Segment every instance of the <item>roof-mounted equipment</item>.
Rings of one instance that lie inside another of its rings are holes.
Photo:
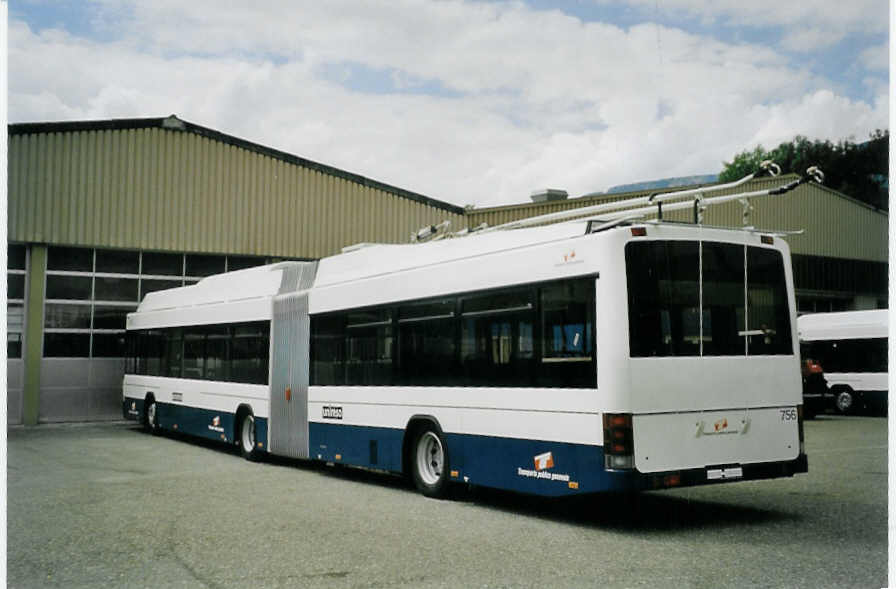
[[[786,193],[805,183],[811,182],[822,183],[825,177],[818,167],[814,166],[806,170],[805,175],[787,184],[773,188],[711,197],[707,198],[708,194],[726,191],[746,183],[764,173],[772,177],[778,176],[781,171],[779,166],[770,160],[762,161],[757,171],[733,182],[712,186],[649,195],[625,200],[566,210],[518,220],[479,230],[476,234],[523,227],[595,215],[595,220],[601,223],[630,221],[656,212],[661,221],[663,211],[693,208],[695,224],[702,224],[704,211],[711,206],[733,201],[745,202],[744,223],[749,219],[749,199],[764,196],[772,196]]]

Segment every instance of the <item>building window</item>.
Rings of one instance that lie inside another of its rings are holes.
[[[136,309],[138,303],[140,252],[50,246],[48,250],[44,324],[44,357],[101,357],[122,358],[126,356],[125,335],[126,314]]]
[[[26,287],[26,266],[27,256],[26,247],[21,244],[8,244],[7,297],[7,358],[22,358],[23,345]]]
[[[265,257],[130,251],[51,246],[48,250],[44,331],[44,357],[127,357],[125,331],[127,314],[136,310],[138,303],[149,293],[196,283],[205,276],[231,270],[242,269],[265,264]],[[10,268],[8,278],[8,325],[21,324],[24,316],[25,246],[9,245]],[[195,341],[187,340],[186,370],[194,371],[206,369],[199,356],[193,357]],[[22,331],[9,330],[8,357],[20,357]],[[258,375],[252,374],[240,376],[255,379]],[[181,370],[179,357],[176,370]]]
[[[22,358],[22,352],[24,325],[24,305],[21,303],[8,302],[7,307],[7,358]]]
[[[831,297],[821,297],[803,296],[797,295],[797,309],[799,314],[846,311],[851,309],[852,299]],[[887,307],[878,307],[882,309]]]

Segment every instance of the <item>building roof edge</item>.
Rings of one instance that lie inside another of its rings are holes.
[[[9,136],[46,133],[58,133],[84,131],[97,131],[159,128],[172,131],[190,132],[207,138],[316,171],[341,178],[360,185],[392,194],[402,198],[460,215],[464,215],[464,209],[461,207],[331,166],[317,162],[180,119],[175,114],[167,117],[92,120],[76,121],[10,123],[8,126]]]

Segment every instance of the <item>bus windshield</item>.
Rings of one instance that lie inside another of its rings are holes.
[[[627,244],[625,252],[628,290],[630,353],[631,357],[793,355],[789,308],[782,253],[773,249],[718,242],[678,241],[635,241]]]

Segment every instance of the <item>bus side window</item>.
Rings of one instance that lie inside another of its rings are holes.
[[[404,305],[398,308],[398,351],[399,373],[398,382],[408,385],[448,386],[462,382],[456,359],[455,316],[456,298],[446,298],[438,300]]]
[[[205,338],[204,327],[196,327],[186,328],[184,336],[183,373],[183,378],[194,379],[204,379]]]
[[[535,318],[533,289],[517,289],[464,299],[461,304],[461,358],[462,368],[467,384],[471,386],[526,386],[532,383],[534,367],[533,325]]]
[[[338,385],[345,384],[345,322],[346,316],[343,312],[324,316],[311,316],[311,385]]]
[[[392,385],[393,367],[393,340],[392,311],[388,309],[374,309],[363,311],[355,311],[348,314],[346,325],[345,361],[346,367],[346,385]]]
[[[233,338],[231,344],[230,378],[232,382],[255,384],[267,384],[268,378],[269,344],[269,322],[255,322],[254,323],[240,324],[233,327]]]
[[[165,376],[180,378],[182,373],[183,343],[182,328],[173,328],[167,330],[165,341],[165,355],[163,372]]]
[[[207,337],[205,345],[205,359],[204,357],[205,371],[204,378],[208,380],[223,381],[229,380],[229,352],[230,342],[229,331],[226,326],[212,326],[208,328]]]
[[[593,278],[584,280],[566,281],[542,287],[540,293],[541,362],[539,368],[539,385],[551,387],[596,387],[596,378],[594,350],[594,323],[595,303]]]

